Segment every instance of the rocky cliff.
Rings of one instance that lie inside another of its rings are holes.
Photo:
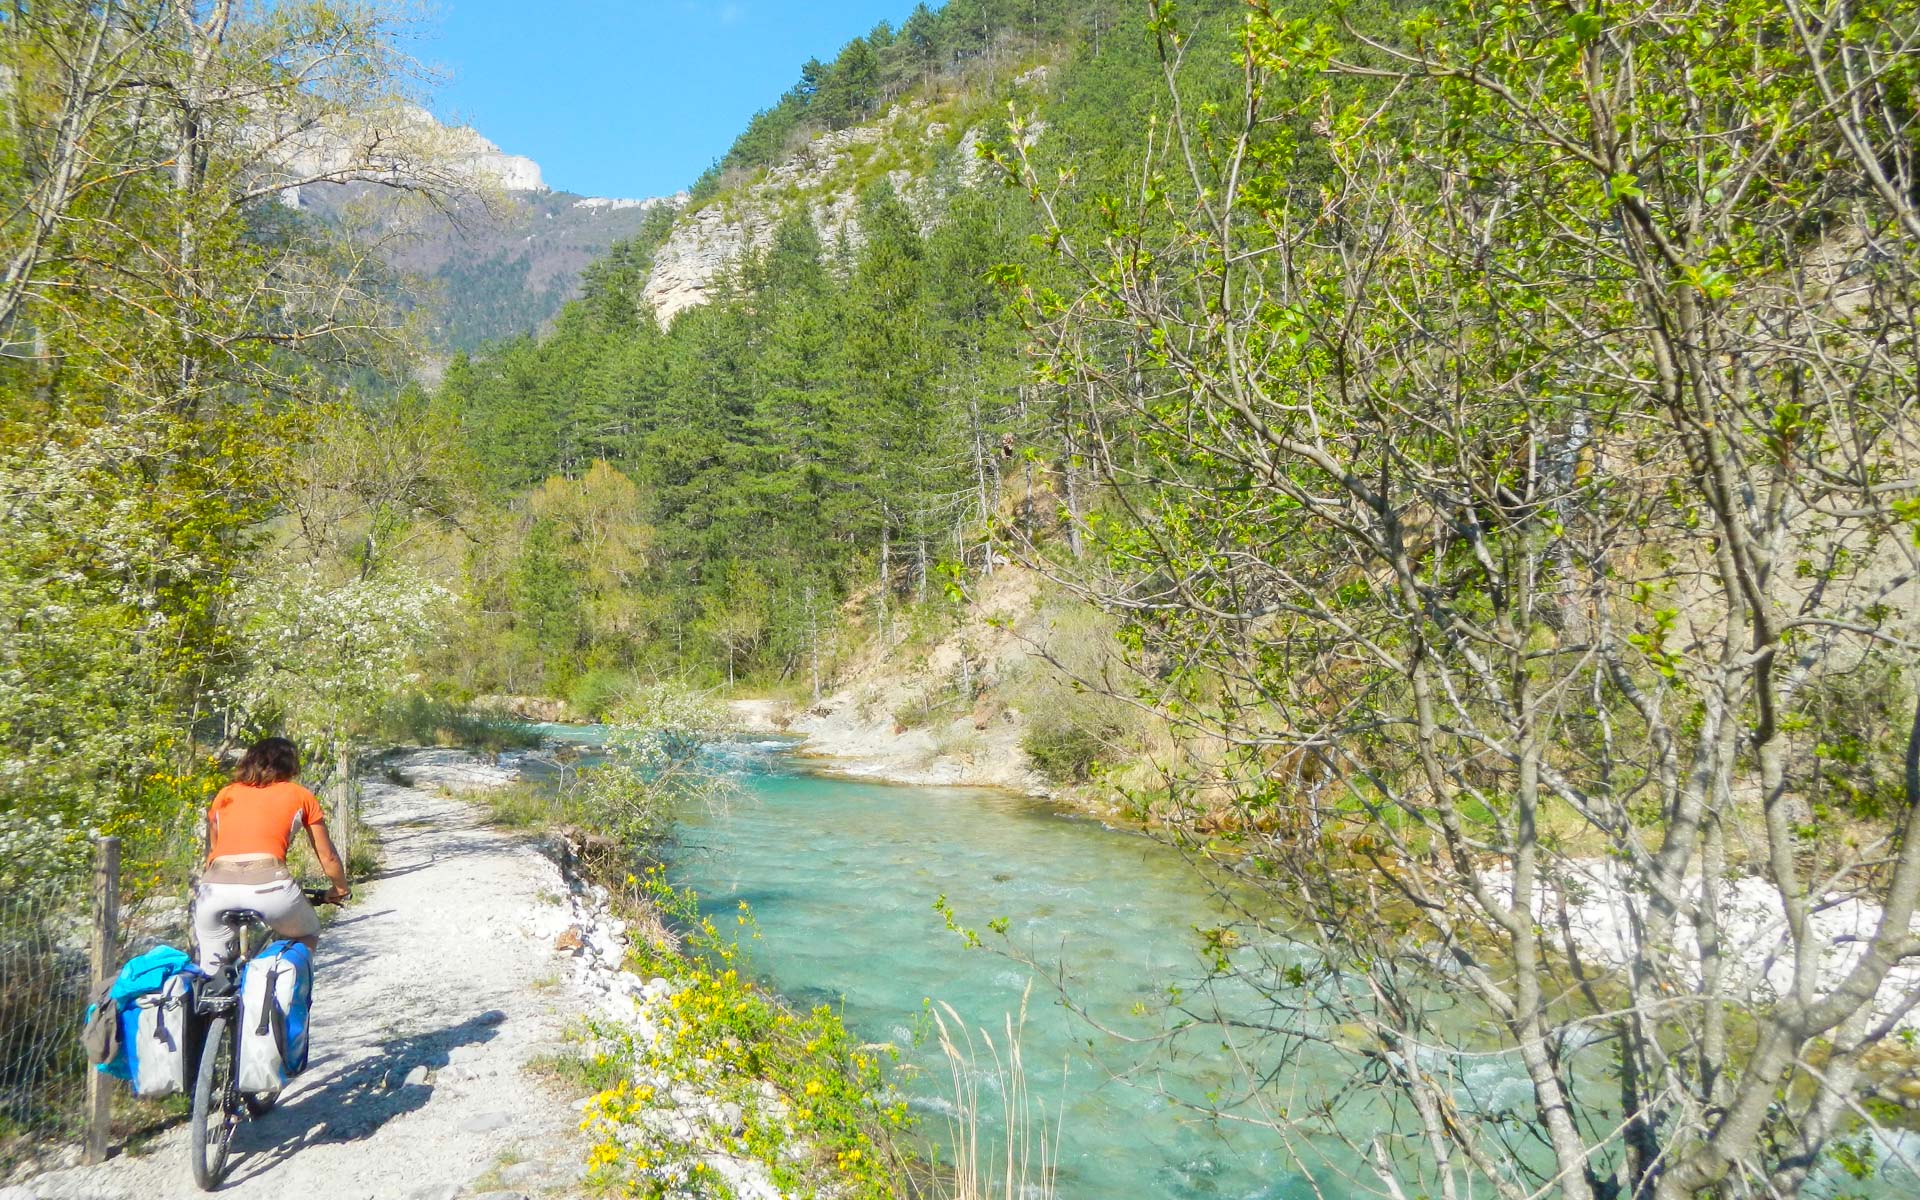
[[[968,109],[955,102],[916,101],[895,106],[873,123],[818,135],[784,161],[682,216],[655,255],[644,297],[662,323],[713,298],[716,289],[747,255],[769,246],[780,223],[792,214],[805,213],[831,253],[853,250],[861,243],[857,216],[861,193],[884,178],[926,228],[938,220],[946,199],[957,189],[982,185],[992,168],[979,157],[979,146],[990,129],[1005,127],[989,110]],[[1038,67],[1017,78],[1014,83],[1035,90],[1045,86],[1048,68]],[[1037,137],[1043,128],[1036,124],[1025,136]]]
[[[547,191],[540,166],[530,158],[508,153],[470,127],[445,125],[425,109],[413,104],[400,104],[371,113],[358,114],[345,121],[330,120],[276,138],[285,146],[285,170],[295,178],[328,176],[349,172],[358,178],[380,177],[381,173],[352,170],[355,166],[392,159],[387,172],[395,181],[423,175],[460,186],[498,190],[510,193],[541,193]],[[303,207],[308,199],[297,186],[281,194],[291,207]]]

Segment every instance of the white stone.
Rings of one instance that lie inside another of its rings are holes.
[[[757,1161],[728,1155],[710,1155],[703,1160],[709,1168],[722,1179],[731,1194],[743,1200],[782,1200],[780,1192],[771,1179],[766,1167]]]

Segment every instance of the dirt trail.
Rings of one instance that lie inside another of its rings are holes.
[[[581,1010],[547,936],[539,935],[564,887],[556,867],[523,842],[481,827],[471,806],[424,789],[429,783],[483,785],[488,768],[445,752],[420,752],[399,765],[421,788],[368,781],[366,815],[384,844],[385,867],[323,935],[316,974],[311,1066],[267,1118],[240,1127],[225,1196],[252,1197],[324,1196],[331,1200],[450,1200],[458,1196],[569,1196],[575,1192],[584,1155],[574,1107],[525,1070],[530,1058],[560,1049],[567,1021]],[[58,1172],[0,1191],[0,1200],[151,1200],[199,1195],[188,1174],[185,1124],[100,1166]]]

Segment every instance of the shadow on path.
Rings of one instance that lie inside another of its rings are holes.
[[[390,1121],[425,1106],[433,1093],[432,1085],[402,1082],[417,1066],[435,1070],[448,1066],[451,1052],[458,1047],[484,1043],[494,1038],[506,1014],[490,1009],[451,1027],[388,1041],[314,1087],[301,1089],[267,1116],[242,1126],[236,1133],[234,1151],[237,1156],[227,1178],[233,1185],[261,1176],[306,1147],[355,1142],[369,1137]],[[310,1064],[309,1072],[333,1060],[329,1058]]]

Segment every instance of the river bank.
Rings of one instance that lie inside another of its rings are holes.
[[[1036,797],[1057,798],[1057,790],[1029,766],[1019,743],[1021,730],[1009,720],[975,729],[968,718],[963,749],[943,742],[934,729],[902,727],[890,718],[864,714],[854,699],[843,692],[804,709],[776,699],[753,698],[730,701],[728,708],[739,732],[801,738],[795,752],[821,773],[848,778],[920,786],[970,786],[998,788]]]
[[[510,754],[483,761],[455,750],[415,754],[414,763],[430,760],[441,783],[475,797],[491,816],[525,829],[530,814],[568,889],[558,909],[542,913],[534,932],[571,958],[570,984],[588,1009],[577,1056],[561,1072],[596,1089],[574,1105],[584,1113],[578,1127],[591,1136],[584,1183],[597,1194],[722,1195],[747,1200],[830,1193],[845,1200],[877,1200],[898,1195],[910,1163],[891,1136],[904,1115],[876,1061],[851,1040],[835,1012],[799,1013],[734,965],[742,956],[732,921],[726,933],[701,915],[694,896],[672,890],[660,869],[640,866],[652,846],[639,853],[602,833],[611,814],[567,807],[545,786],[549,804],[529,806],[524,772],[537,760]]]
[[[905,627],[867,642],[838,664],[830,684],[814,699],[749,698],[732,701],[731,712],[741,730],[803,738],[799,751],[815,770],[846,778],[931,787],[989,787],[1060,801],[1103,820],[1125,819],[1106,788],[1087,785],[1089,763],[1049,774],[1027,752],[1033,734],[1075,730],[1106,764],[1124,767],[1142,758],[1155,737],[1118,719],[1110,706],[1074,687],[1061,665],[1091,677],[1101,676],[1117,648],[1103,617],[1060,596],[1038,574],[1007,563],[993,573],[974,582],[965,604],[913,632]]]

